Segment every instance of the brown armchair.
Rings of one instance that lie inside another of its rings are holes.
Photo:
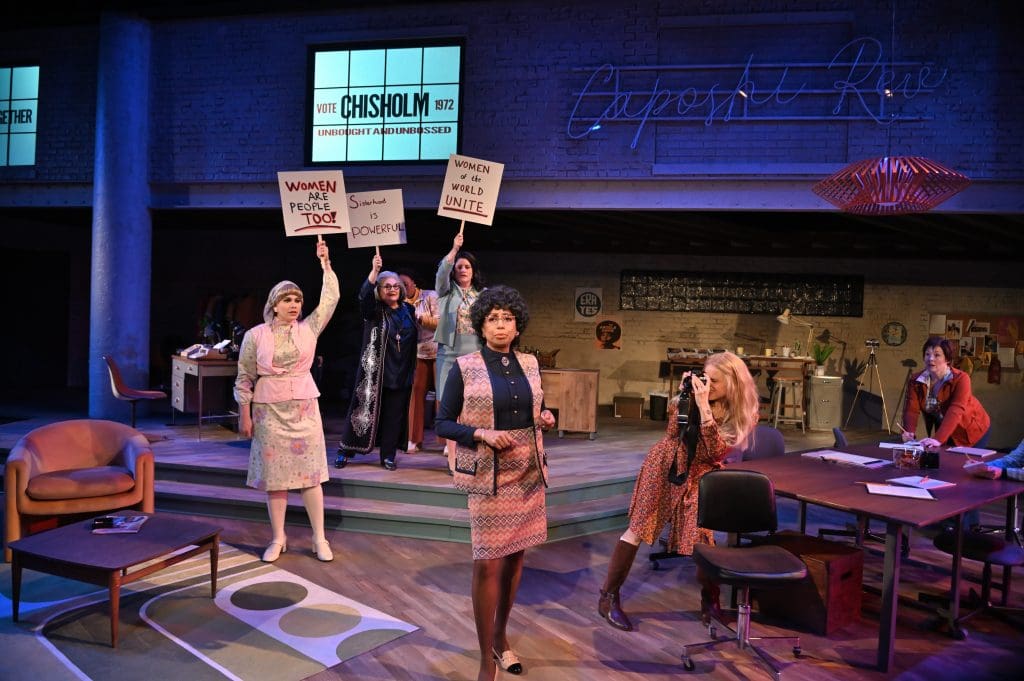
[[[5,561],[9,562],[12,556],[7,544],[30,533],[30,525],[52,517],[100,513],[129,508],[146,512],[154,512],[154,456],[146,437],[129,426],[111,421],[82,419],[60,422],[40,427],[28,433],[15,444],[7,459],[4,478],[6,509],[4,551]]]

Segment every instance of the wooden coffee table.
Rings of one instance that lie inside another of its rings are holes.
[[[12,620],[18,622],[22,569],[28,569],[110,588],[111,646],[117,648],[120,588],[205,551],[210,552],[211,584],[211,597],[215,596],[216,590],[220,527],[170,514],[150,514],[149,520],[135,534],[92,534],[91,521],[79,522],[14,541],[9,545],[12,552]],[[151,561],[157,561],[131,571],[135,567]],[[195,547],[178,553],[173,553],[190,546]],[[141,515],[134,511],[122,515]]]

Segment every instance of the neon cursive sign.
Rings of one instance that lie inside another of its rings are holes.
[[[627,76],[638,72],[653,71],[661,73],[721,70],[721,67],[680,67],[676,66],[622,67],[606,64],[595,69],[578,97],[568,120],[567,133],[572,140],[585,138],[606,123],[633,123],[636,127],[630,147],[635,149],[648,122],[703,122],[707,127],[717,122],[744,121],[799,121],[872,120],[880,124],[909,119],[886,113],[898,97],[909,101],[924,92],[930,92],[945,80],[947,69],[935,74],[927,64],[886,62],[881,42],[873,38],[861,37],[842,46],[828,63],[755,64],[753,53],[739,68],[739,74],[726,85],[721,79],[708,86],[689,85],[675,88],[664,86],[661,75],[656,75],[651,86],[633,90],[622,83]],[[798,101],[812,96],[836,99],[829,113],[816,113],[793,116],[779,114]],[[820,80],[835,75],[834,80],[816,86],[807,79],[800,80],[791,72],[809,70]],[[755,79],[755,72],[775,72],[770,78]],[[847,115],[840,115],[847,106],[853,111]]]

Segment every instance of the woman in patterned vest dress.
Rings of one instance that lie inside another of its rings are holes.
[[[536,357],[514,351],[529,319],[527,307],[517,290],[501,285],[482,291],[471,309],[472,326],[485,345],[481,350],[458,358],[450,371],[435,425],[438,435],[456,442],[452,463],[454,486],[467,491],[473,556],[472,600],[481,656],[478,680],[494,680],[498,666],[513,674],[522,674],[523,666],[509,645],[506,629],[522,573],[525,549],[547,541],[545,498],[547,468],[541,431],[553,427],[556,421],[550,411],[543,409],[540,373]]]
[[[619,590],[627,577],[641,541],[652,544],[657,540],[665,525],[669,523],[668,550],[690,556],[695,543],[714,544],[713,532],[696,526],[699,482],[705,473],[721,468],[731,450],[745,448],[755,429],[758,419],[759,398],[753,379],[743,361],[731,352],[709,355],[704,364],[704,379],[689,373],[683,374],[682,393],[688,396],[687,425],[681,434],[678,420],[681,398],[674,399],[670,405],[666,434],[647,454],[637,478],[629,511],[629,527],[617,543],[610,560],[608,574],[599,597],[598,614],[616,628],[632,631],[632,623],[620,607]],[[718,586],[697,573],[701,586],[701,610],[703,622],[712,616],[721,617],[718,601]]]

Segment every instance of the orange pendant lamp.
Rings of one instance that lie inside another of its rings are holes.
[[[853,163],[813,186],[813,192],[846,212],[868,215],[893,215],[925,212],[939,205],[968,186],[971,180],[966,176],[939,163],[923,157],[913,156],[887,156]]]

